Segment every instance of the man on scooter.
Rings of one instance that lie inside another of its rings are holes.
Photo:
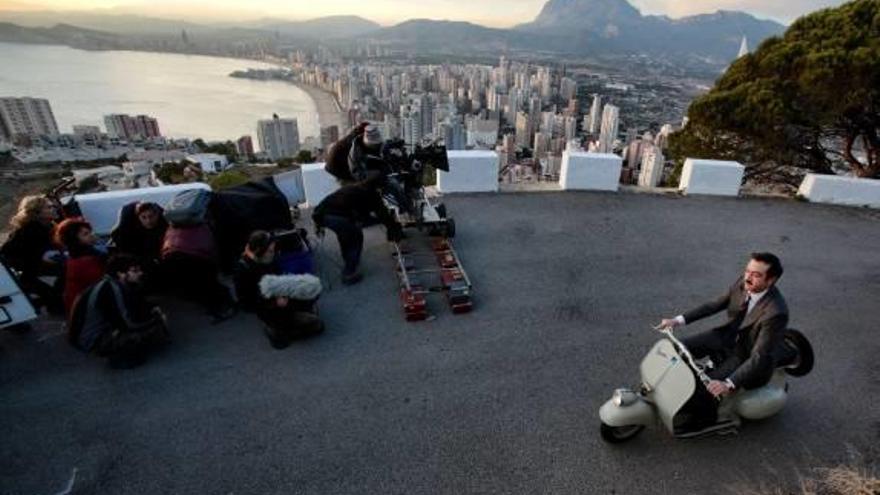
[[[738,389],[753,389],[764,385],[771,379],[777,360],[777,355],[783,348],[783,335],[788,323],[788,310],[784,298],[775,285],[784,270],[778,257],[770,253],[752,253],[743,275],[721,296],[675,318],[661,320],[660,327],[671,328],[686,325],[723,311],[727,310],[727,322],[716,328],[681,340],[697,360],[709,356],[715,366],[708,373],[712,380],[707,387],[709,392],[716,397],[724,396]]]

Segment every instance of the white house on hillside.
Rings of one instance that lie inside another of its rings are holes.
[[[203,153],[201,154],[197,154],[187,155],[186,160],[199,166],[204,173],[219,173],[229,168],[229,163],[227,158],[225,155],[209,153]]]

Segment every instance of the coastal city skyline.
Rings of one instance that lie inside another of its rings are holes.
[[[132,14],[197,21],[245,21],[274,16],[300,20],[337,15],[354,15],[386,25],[412,19],[425,19],[465,21],[493,27],[506,28],[530,21],[540,12],[546,0],[488,0],[477,3],[458,0],[431,0],[416,3],[400,0],[377,0],[366,4],[353,0],[333,0],[317,3],[291,3],[278,0],[259,0],[248,4],[248,8],[244,10],[236,0],[221,0],[208,3],[198,0],[183,2],[165,0],[146,2],[140,0],[17,0],[0,5],[0,11],[70,10],[75,11],[97,10],[107,14]],[[679,0],[632,0],[628,2],[646,15],[664,15],[672,18],[711,13],[721,10],[744,11],[757,17],[788,24],[800,16],[822,8],[841,5],[845,0],[805,0],[797,2],[765,2],[757,0],[710,0],[696,3]]]

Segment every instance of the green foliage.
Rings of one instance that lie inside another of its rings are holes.
[[[212,153],[225,155],[230,163],[235,163],[238,158],[238,154],[236,146],[232,141],[228,141],[221,143],[207,144],[201,139],[197,139],[192,142],[202,153]]]
[[[233,169],[229,169],[218,174],[209,179],[209,184],[214,191],[237,186],[245,183],[249,181],[250,177],[245,173],[240,170]]]
[[[301,150],[295,158],[295,162],[300,164],[304,164],[313,163],[315,160],[310,150]]]
[[[187,165],[185,162],[169,162],[156,166],[156,175],[159,180],[166,184],[176,184],[185,182],[184,170]]]
[[[294,168],[298,163],[295,158],[286,157],[288,158],[282,158],[276,161],[276,166],[280,168]]]
[[[688,157],[738,160],[747,165],[747,177],[761,176],[781,181],[790,179],[786,171],[791,168],[831,174],[838,170],[849,170],[862,177],[880,177],[880,0],[856,0],[838,8],[823,10],[799,19],[782,37],[766,40],[755,53],[736,60],[710,92],[694,101],[688,112],[689,124],[670,138],[670,155],[679,160]]]

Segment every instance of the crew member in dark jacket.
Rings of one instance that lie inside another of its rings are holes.
[[[108,358],[108,363],[111,367],[128,368],[141,364],[151,352],[168,343],[169,339],[165,316],[159,308],[148,303],[140,290],[143,273],[141,262],[133,256],[122,254],[111,257],[107,264],[107,275],[84,292],[76,302],[68,325],[70,342],[81,350]]]
[[[246,311],[256,313],[263,323],[266,334],[273,347],[280,349],[286,347],[294,340],[311,336],[323,332],[324,326],[316,312],[316,302],[321,290],[320,280],[311,275],[283,275],[276,261],[276,245],[271,235],[264,231],[255,231],[250,236],[244,252],[236,267],[234,281],[240,307]]]
[[[396,242],[402,237],[402,228],[385,206],[379,189],[382,178],[377,176],[362,182],[342,187],[325,198],[314,210],[313,219],[320,232],[323,228],[331,229],[336,235],[344,262],[342,281],[346,284],[355,284],[363,278],[358,268],[363,247],[363,237],[362,226],[374,215],[386,227],[388,240]]]
[[[361,130],[357,138],[352,141],[352,145],[348,157],[348,165],[351,175],[355,181],[363,181],[375,176],[384,175],[380,169],[383,162],[382,157],[382,146],[384,142],[381,133],[377,127],[373,125],[367,125],[361,124],[357,129]]]
[[[53,241],[54,221],[57,213],[53,205],[47,198],[40,196],[28,196],[21,200],[18,211],[10,221],[11,232],[7,240],[0,249],[5,263],[18,272],[21,288],[27,295],[36,295],[43,306],[51,313],[64,314],[61,294],[64,286],[64,268],[63,257]],[[55,277],[55,283],[51,286],[39,278],[45,276]]]
[[[116,251],[134,255],[141,258],[147,271],[159,264],[164,237],[169,225],[163,216],[163,210],[158,204],[149,202],[136,202],[124,206],[120,213],[119,220],[111,233],[112,244]]]

